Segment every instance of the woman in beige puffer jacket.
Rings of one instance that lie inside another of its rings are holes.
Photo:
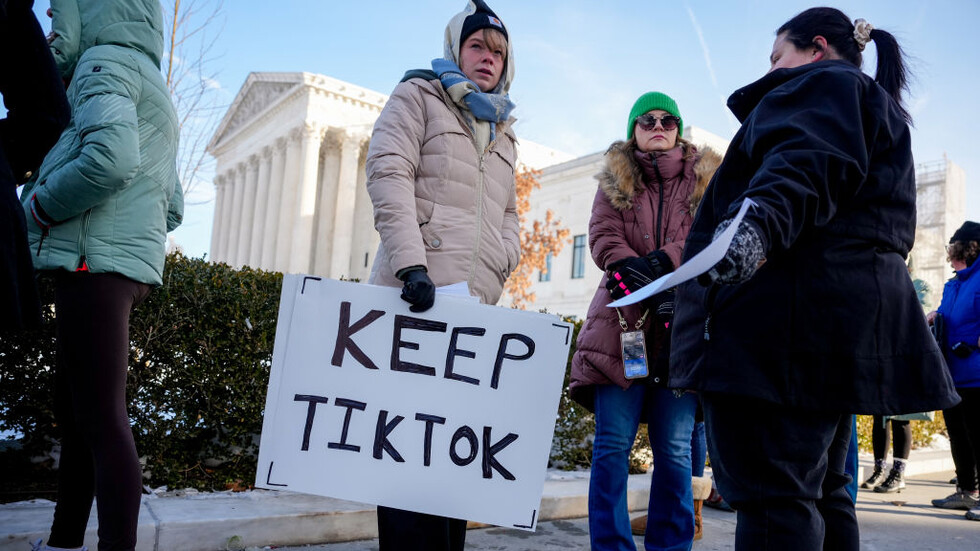
[[[434,71],[410,71],[395,89],[375,125],[366,163],[367,187],[374,206],[375,226],[382,238],[370,279],[373,284],[402,287],[407,271],[422,272],[437,286],[466,281],[472,294],[488,305],[497,303],[505,281],[520,259],[519,229],[515,194],[516,139],[511,128],[514,119],[504,116],[499,122],[483,120],[473,114],[465,98],[455,99],[457,87],[447,88]],[[465,22],[486,13],[483,2],[471,2],[467,10],[456,16],[446,29],[446,60],[454,63],[481,88],[471,94],[505,100],[515,70],[509,40],[488,22],[496,16],[484,19],[485,27],[464,30]],[[502,39],[492,45],[482,36],[494,32]],[[481,45],[471,46],[470,40],[479,37]],[[486,79],[497,81],[485,91]],[[468,55],[476,60],[467,64]]]
[[[503,24],[482,0],[473,0],[446,25],[444,58],[433,60],[432,71],[410,71],[395,89],[375,125],[366,163],[367,189],[373,202],[375,226],[382,237],[369,282],[388,286],[403,287],[402,298],[411,304],[412,312],[423,312],[434,304],[435,287],[466,281],[470,293],[486,304],[496,304],[506,279],[521,258],[515,188],[516,142],[509,113],[513,106],[507,95],[514,69],[512,50]],[[379,545],[381,550],[462,551],[465,541],[466,521],[378,506]]]

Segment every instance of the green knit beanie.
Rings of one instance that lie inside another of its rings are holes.
[[[665,111],[679,118],[679,132],[683,133],[683,121],[680,112],[676,103],[672,98],[660,92],[648,92],[639,97],[634,104],[630,112],[627,131],[627,141],[633,137],[636,119],[640,116],[652,110],[657,109]]]

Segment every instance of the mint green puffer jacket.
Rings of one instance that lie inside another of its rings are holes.
[[[92,273],[114,272],[146,284],[161,284],[164,264],[166,233],[179,225],[183,212],[183,197],[176,170],[178,131],[176,114],[159,68],[163,49],[163,20],[159,0],[52,0],[53,30],[59,36],[50,44],[60,72],[70,83],[67,93],[72,112],[70,123],[42,163],[36,179],[26,185],[21,197],[29,227],[29,238],[36,269],[76,271],[84,262]],[[30,201],[34,197],[54,225],[46,232],[31,218]]]

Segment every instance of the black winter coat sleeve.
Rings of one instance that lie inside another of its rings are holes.
[[[863,82],[850,73],[841,71],[812,71],[773,90],[761,99],[746,123],[743,143],[750,159],[762,159],[741,198],[731,204],[726,217],[734,216],[745,197],[753,199],[760,206],[746,216],[761,229],[770,251],[789,249],[806,228],[823,226],[833,220],[839,207],[855,194],[868,173],[869,155],[865,124],[862,109]]]

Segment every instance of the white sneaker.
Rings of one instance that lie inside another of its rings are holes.
[[[965,518],[971,520],[975,520],[980,521],[980,506],[971,509],[965,514]]]

